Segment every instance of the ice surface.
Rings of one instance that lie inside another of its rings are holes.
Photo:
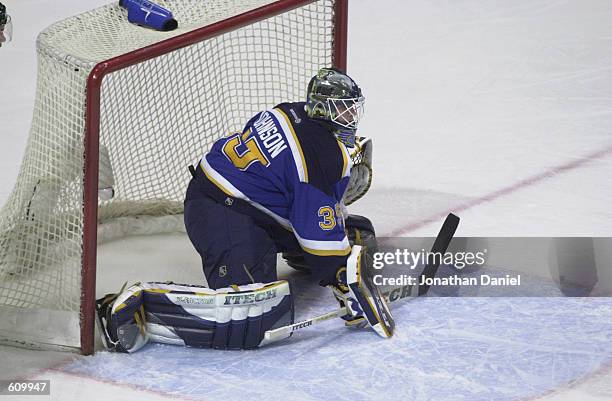
[[[608,299],[560,298],[424,298],[402,304],[393,310],[398,324],[395,336],[389,340],[381,339],[372,332],[347,330],[337,321],[297,333],[293,339],[256,351],[230,351],[200,350],[158,345],[148,346],[135,356],[101,353],[94,358],[83,358],[65,366],[64,370],[199,400],[370,400],[379,399],[499,401],[514,400],[540,394],[577,379],[612,362],[612,307]],[[321,297],[308,297],[309,313],[324,313],[333,307],[331,296],[321,290]]]

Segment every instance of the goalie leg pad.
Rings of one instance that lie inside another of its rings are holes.
[[[140,283],[131,287],[116,298],[106,314],[105,332],[110,340],[110,349],[125,352],[135,352],[149,341],[160,343],[206,348],[227,349],[247,349],[256,348],[262,340],[265,331],[294,323],[293,301],[288,281],[277,281],[266,284],[259,283],[213,290],[205,287],[192,286],[169,283]]]
[[[99,321],[103,336],[103,341],[106,348],[112,351],[131,353],[141,348],[149,341],[149,337],[145,330],[145,316],[143,305],[142,288],[140,284],[136,284],[123,291],[123,287],[119,294],[109,294],[96,301],[96,307]]]

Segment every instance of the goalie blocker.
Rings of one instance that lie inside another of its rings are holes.
[[[355,244],[348,259],[346,269],[346,289],[342,284],[332,289],[341,306],[345,307],[347,313],[341,316],[346,320],[348,325],[356,325],[361,320],[365,320],[374,331],[381,336],[387,338],[391,337],[394,333],[395,323],[385,299],[379,288],[373,283],[368,264],[371,264],[371,253],[365,248]]]

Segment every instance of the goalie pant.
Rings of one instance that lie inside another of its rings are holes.
[[[195,177],[189,187],[185,204],[185,223],[188,236],[201,257],[203,268],[209,287],[214,289],[237,285],[277,281],[277,253],[282,252],[301,251],[300,246],[292,233],[277,224],[265,214],[252,211],[250,205],[246,205],[244,201],[234,198],[229,202],[219,202],[201,191]],[[346,256],[324,256],[307,255],[309,265],[314,266],[313,273],[314,279],[324,286],[334,282],[336,269],[346,263]]]
[[[277,281],[266,284],[252,284],[214,290],[210,288],[169,283],[137,283],[119,294],[106,297],[99,301],[98,312],[107,348],[115,351],[133,353],[149,342],[205,348],[226,349],[251,349],[259,346],[266,331],[293,323],[294,316],[291,290],[288,281]]]

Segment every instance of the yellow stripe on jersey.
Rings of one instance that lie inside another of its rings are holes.
[[[342,156],[343,160],[342,175],[343,177],[350,176],[350,172],[349,163],[350,157],[346,148],[344,144],[339,141],[337,141],[337,143],[340,149]]]
[[[288,116],[279,108],[274,108],[275,112],[276,111],[280,113],[286,122],[290,130],[290,132],[293,138],[299,152],[304,173],[304,182],[308,183],[308,171],[303,151],[302,149],[296,133]]]
[[[227,195],[233,197],[234,195],[227,189],[214,178],[208,173],[202,164],[203,163],[200,163],[200,167],[205,174],[208,179]]]
[[[305,251],[311,254],[319,256],[345,256],[351,253],[351,248],[349,245],[347,248],[339,250],[323,250],[308,248],[302,245],[301,244],[301,248]]]
[[[351,251],[351,245],[346,235],[340,240],[314,240],[303,238],[294,230],[294,234],[301,248],[305,251],[311,254],[321,256],[347,256]]]
[[[244,200],[251,204],[252,206],[273,218],[278,224],[289,231],[294,231],[289,220],[285,219],[263,206],[247,197],[236,188],[233,187],[229,181],[228,181],[210,166],[204,157],[200,163],[200,167],[210,181],[228,196]],[[216,179],[213,177],[213,173],[217,174],[221,179]],[[219,181],[223,180],[227,181],[227,187]],[[207,171],[207,168],[210,168],[212,172]],[[231,189],[228,189],[228,185]]]

